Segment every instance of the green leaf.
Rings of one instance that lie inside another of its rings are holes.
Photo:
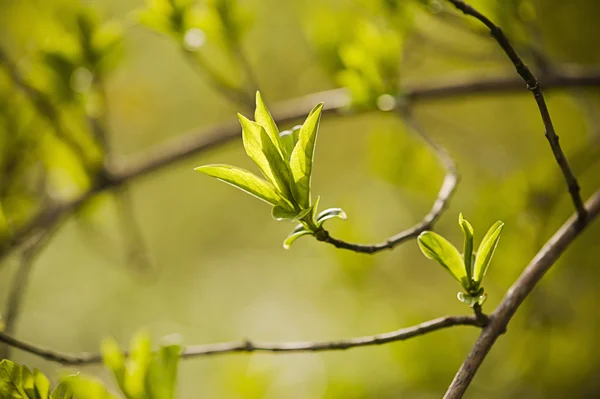
[[[78,399],[117,399],[112,395],[110,394],[100,381],[91,378],[75,375],[77,376],[70,376],[64,379],[63,382],[66,386],[72,392],[72,396],[65,396],[65,398],[74,397]]]
[[[282,197],[289,201],[293,201],[293,197],[290,189],[291,177],[291,173],[288,166],[284,161],[281,154],[262,126],[257,123],[251,121],[242,115],[238,114],[239,119],[242,126],[243,141],[246,152],[251,159],[258,165],[264,175],[278,190]]]
[[[477,251],[473,272],[473,278],[476,283],[481,283],[481,282],[487,271],[488,267],[497,245],[504,225],[500,220],[492,225],[484,237]]]
[[[304,209],[310,207],[310,192],[312,165],[314,156],[314,152],[321,114],[324,103],[320,103],[313,108],[301,128],[298,137],[298,141],[293,150],[290,160],[291,171],[294,182],[292,186],[294,197],[300,206]]]
[[[150,335],[146,332],[140,332],[132,339],[131,348],[131,354],[128,360],[127,371],[128,371],[125,380],[125,393],[134,398],[143,398],[147,395],[146,388],[146,376],[149,365],[152,358],[151,344]]]
[[[343,220],[346,220],[347,216],[345,212],[340,208],[330,208],[326,210],[325,210],[318,214],[317,218],[316,216],[317,227],[321,227],[326,220],[333,218],[339,218]]]
[[[290,209],[287,204],[282,202],[282,203],[275,205],[272,210],[272,216],[277,220],[282,220],[287,219],[292,220],[296,218],[298,214],[298,210]]]
[[[50,390],[50,383],[47,377],[43,373],[36,369],[35,368],[33,374],[33,378],[35,389],[35,399],[48,399]]]
[[[457,297],[459,301],[468,305],[472,307],[477,303],[477,297],[474,297],[468,294],[462,293],[464,292],[458,292]]]
[[[298,140],[299,133],[302,126],[300,125],[296,125],[290,130],[282,131],[280,134],[280,143],[283,154],[286,160],[289,162],[294,148]]]
[[[239,189],[244,191],[264,201],[273,205],[277,205],[281,201],[281,197],[272,184],[258,177],[249,171],[229,165],[217,164],[215,165],[208,165],[195,168],[194,170],[201,172],[214,177]]]
[[[310,231],[306,230],[304,226],[300,224],[292,231],[284,241],[283,244],[284,249],[289,249],[295,240],[305,235],[310,235],[311,233]]]
[[[468,280],[471,281],[472,277],[473,263],[473,235],[474,233],[473,228],[469,222],[463,218],[462,213],[459,213],[459,224],[464,234],[464,250],[463,255],[465,268],[467,275]]]
[[[423,253],[427,258],[436,260],[441,265],[449,271],[452,275],[465,289],[469,288],[469,281],[467,277],[462,257],[457,249],[443,237],[431,231],[425,231],[418,236],[418,243]]]
[[[29,398],[25,391],[25,385],[32,373],[25,367],[23,367],[9,360],[5,359],[0,362],[0,398]]]
[[[104,365],[111,370],[116,380],[119,387],[124,391],[125,389],[125,379],[126,373],[125,358],[119,345],[113,338],[102,340],[101,349]]]
[[[283,157],[283,152],[280,143],[280,139],[279,132],[278,128],[269,111],[264,103],[261,95],[259,91],[256,91],[256,98],[255,121],[263,127],[270,138],[279,151]]]
[[[67,382],[63,381],[61,381],[54,390],[51,396],[51,399],[73,399],[73,392]]]
[[[150,386],[149,391],[153,399],[171,399],[175,398],[176,388],[176,382],[178,366],[181,352],[181,346],[176,343],[171,345],[163,345],[158,352],[154,354],[148,370],[146,381]]]

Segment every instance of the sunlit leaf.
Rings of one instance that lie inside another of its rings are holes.
[[[316,216],[317,227],[321,227],[325,221],[330,219],[333,218],[338,218],[344,220],[346,220],[347,216],[345,212],[340,208],[330,208],[326,210],[325,210],[318,214],[317,218]]]
[[[244,146],[248,155],[259,167],[266,178],[275,186],[283,197],[288,200],[293,200],[290,188],[291,178],[291,173],[288,166],[283,159],[281,154],[262,126],[248,119],[242,115],[238,114],[239,119],[242,126]]]
[[[286,160],[289,162],[294,148],[298,140],[299,133],[302,126],[300,125],[296,125],[292,129],[280,132],[280,143],[283,154]]]
[[[284,241],[283,246],[285,249],[289,249],[295,240],[305,235],[310,235],[311,233],[310,231],[306,230],[304,226],[302,225],[298,225],[288,236]]]
[[[441,265],[448,270],[457,281],[466,289],[468,289],[469,283],[466,273],[462,257],[458,250],[453,245],[440,235],[430,231],[425,231],[418,236],[418,243],[424,255],[430,259],[436,260]]]
[[[310,192],[312,165],[314,156],[314,152],[319,125],[320,118],[322,111],[323,103],[319,103],[311,111],[299,132],[298,141],[295,146],[290,159],[291,170],[294,182],[292,186],[294,197],[303,209],[310,207]]]
[[[229,165],[217,164],[197,167],[194,170],[201,172],[214,177],[248,193],[264,201],[273,205],[277,205],[282,199],[272,184],[258,177],[249,171]]]
[[[142,398],[146,393],[146,375],[152,356],[150,335],[145,332],[139,332],[132,340],[131,345],[131,352],[130,356],[127,360],[127,372],[125,380],[125,392],[129,395],[135,398]]]
[[[72,395],[78,399],[117,399],[112,395],[111,395],[101,382],[98,380],[87,377],[77,376],[70,376],[64,379],[63,382],[72,391]],[[65,396],[65,398],[69,398],[69,396]]]
[[[103,360],[106,367],[111,370],[119,386],[123,390],[125,390],[125,377],[126,373],[125,358],[119,344],[114,339],[110,338],[102,341],[101,349]]]
[[[181,346],[177,344],[171,345],[163,345],[158,352],[154,354],[148,370],[146,381],[150,387],[149,390],[153,399],[175,399],[178,366],[181,352]]]
[[[457,297],[461,302],[466,304],[472,307],[477,302],[477,298],[470,295],[466,294],[462,292],[457,293]]]
[[[503,222],[499,221],[493,224],[484,237],[477,251],[473,272],[473,278],[475,282],[480,283],[485,275],[489,266],[489,264],[493,256],[501,234],[504,224]]]
[[[284,203],[280,203],[280,204],[275,205],[272,210],[272,216],[277,220],[282,220],[287,219],[291,220],[296,218],[298,214],[298,210],[290,209],[288,205]]]
[[[280,143],[279,131],[276,124],[271,115],[265,104],[259,91],[256,91],[256,98],[255,122],[259,124],[263,127],[270,138],[279,151],[283,154]]]
[[[469,222],[463,218],[462,212],[460,213],[458,222],[464,234],[464,250],[463,255],[465,268],[469,282],[472,278],[473,258],[473,235],[474,233],[473,228]]]
[[[9,360],[5,359],[0,362],[0,397],[5,398],[28,398],[28,397],[25,391],[25,384],[31,374],[31,372],[25,367],[23,367]]]
[[[73,399],[73,392],[67,382],[63,381],[61,381],[56,387],[52,393],[50,397],[52,398],[50,399]]]

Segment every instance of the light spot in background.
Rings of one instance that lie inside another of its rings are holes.
[[[70,81],[70,85],[73,90],[77,92],[81,93],[88,92],[92,84],[93,79],[93,75],[88,69],[83,67],[79,67],[71,74]]]
[[[388,94],[384,94],[380,96],[379,96],[377,100],[377,106],[380,110],[385,111],[389,111],[393,110],[396,106],[396,101],[394,97]]]
[[[205,42],[206,37],[204,33],[201,29],[197,28],[193,28],[188,30],[185,34],[184,39],[184,45],[187,50],[194,51],[198,51],[202,46]]]

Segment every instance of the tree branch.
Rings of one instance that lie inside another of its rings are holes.
[[[218,147],[241,137],[238,123],[233,121],[213,127],[189,133],[128,158],[124,161],[114,164],[103,178],[98,180],[91,191],[66,203],[54,205],[41,211],[26,224],[15,231],[9,239],[0,245],[0,260],[13,249],[23,244],[39,227],[50,225],[85,202],[96,194],[119,186],[152,173],[205,151]],[[454,78],[443,81],[417,85],[405,88],[403,92],[409,104],[439,100],[468,95],[483,95],[516,92],[523,90],[523,82],[518,77],[494,77],[490,78]],[[336,89],[309,95],[288,101],[275,108],[274,116],[278,124],[292,123],[304,118],[316,102],[325,101],[324,113],[333,114],[344,112],[350,104],[350,97],[344,89]],[[561,67],[545,80],[546,88],[587,87],[600,87],[600,70],[591,70],[569,67]]]
[[[358,347],[378,345],[405,340],[443,329],[456,326],[472,326],[483,327],[482,321],[473,316],[445,316],[413,326],[382,334],[330,341],[308,341],[277,343],[244,341],[191,346],[184,349],[181,354],[181,358],[192,358],[211,355],[246,352],[270,352],[274,353],[283,352],[291,353],[296,352],[308,352],[342,350]],[[52,351],[20,340],[0,331],[0,341],[13,347],[53,362],[69,365],[77,365],[102,363],[102,354],[94,353],[68,354]]]
[[[433,151],[446,171],[446,173],[437,197],[430,211],[424,217],[421,221],[412,227],[397,234],[380,243],[374,244],[358,244],[350,243],[331,237],[328,232],[322,237],[318,237],[319,240],[333,245],[337,248],[350,250],[355,252],[371,254],[387,249],[392,249],[403,242],[409,239],[414,238],[424,231],[432,229],[434,224],[441,215],[446,207],[459,181],[459,174],[454,161],[443,147],[440,146],[425,133],[422,128],[413,117],[408,107],[398,108],[398,111],[408,126],[423,139],[426,143]]]
[[[478,369],[497,339],[506,329],[507,325],[525,299],[545,274],[559,258],[569,245],[600,212],[600,189],[592,195],[585,205],[586,211],[586,219],[580,219],[579,213],[572,215],[536,255],[518,279],[510,288],[498,307],[489,317],[489,323],[483,330],[466,359],[455,376],[443,399],[457,399],[462,397]]]
[[[585,209],[580,194],[580,187],[571,169],[559,143],[559,138],[555,131],[546,102],[544,98],[540,83],[530,70],[524,63],[510,43],[508,39],[501,29],[485,16],[462,0],[448,0],[459,10],[466,15],[473,17],[480,21],[489,29],[492,36],[501,47],[513,64],[517,72],[526,83],[528,88],[532,93],[536,101],[545,129],[545,135],[551,147],[554,156],[564,176],[571,197],[580,219],[585,221]]]
[[[26,293],[30,275],[35,261],[37,257],[47,244],[55,232],[57,228],[48,228],[39,232],[22,252],[17,270],[11,283],[5,313],[4,311],[5,321],[3,331],[7,334],[12,334],[15,330],[17,319],[21,309],[23,299]],[[0,359],[10,357],[10,346],[4,345],[0,347]]]

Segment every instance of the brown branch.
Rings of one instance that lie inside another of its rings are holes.
[[[4,313],[5,319],[3,332],[7,334],[12,334],[15,330],[17,319],[21,309],[23,300],[27,291],[27,287],[29,282],[29,277],[33,268],[35,260],[47,244],[57,229],[53,227],[39,232],[22,252],[20,256],[20,261],[16,272],[11,283],[5,312]],[[10,357],[10,346],[5,345],[0,347],[0,359]]]
[[[544,246],[533,259],[518,279],[510,288],[505,296],[496,309],[489,317],[489,323],[483,330],[473,347],[471,352],[465,360],[455,376],[444,397],[446,399],[457,399],[462,397],[478,369],[497,339],[506,329],[507,325],[525,299],[545,274],[559,258],[571,243],[581,234],[584,229],[600,212],[600,189],[592,195],[585,205],[586,211],[586,219],[580,219],[579,214],[572,215]]]
[[[276,353],[281,352],[287,353],[344,350],[359,347],[378,345],[405,340],[443,329],[456,326],[472,326],[483,327],[482,322],[473,316],[445,316],[413,326],[382,334],[330,341],[308,341],[277,343],[244,341],[191,346],[185,348],[181,354],[181,358],[192,358],[211,355],[235,353],[266,352]],[[53,362],[69,365],[77,365],[102,363],[102,354],[94,353],[68,354],[53,351],[15,338],[0,331],[0,341],[13,347]]]
[[[241,137],[238,123],[233,121],[206,129],[189,133],[153,148],[130,157],[125,161],[112,166],[102,179],[98,180],[91,191],[69,202],[52,206],[43,210],[18,230],[6,241],[0,244],[0,259],[13,249],[23,244],[38,228],[51,224],[78,207],[96,194],[119,186],[152,173],[198,154],[218,147]],[[439,100],[468,95],[485,95],[517,92],[523,89],[523,82],[516,77],[469,78],[465,77],[416,85],[404,89],[404,95],[410,104]],[[324,112],[328,114],[343,113],[350,104],[350,99],[345,89],[335,89],[309,95],[288,101],[275,108],[274,116],[278,124],[293,123],[303,118],[317,102],[325,101]],[[600,70],[588,70],[570,67],[557,68],[554,74],[545,79],[546,88],[588,87],[600,87]]]
[[[373,254],[388,249],[392,249],[403,242],[409,239],[415,238],[424,231],[432,229],[434,224],[441,215],[446,207],[454,192],[459,180],[459,174],[454,161],[443,147],[440,146],[425,133],[422,128],[413,117],[409,109],[405,107],[398,109],[406,124],[416,133],[420,136],[433,151],[446,171],[445,176],[438,194],[437,198],[429,212],[425,215],[421,221],[412,227],[397,234],[380,243],[374,244],[360,244],[350,243],[331,237],[327,231],[322,237],[317,235],[318,240],[331,244],[340,249],[345,249],[360,253]]]
[[[571,169],[559,143],[559,138],[555,131],[547,105],[543,95],[540,83],[530,70],[524,63],[515,50],[502,30],[489,19],[462,0],[448,0],[458,9],[466,15],[474,17],[481,22],[489,29],[492,36],[501,47],[513,64],[517,72],[526,83],[528,89],[532,92],[538,107],[545,129],[545,135],[551,147],[554,156],[564,176],[571,197],[580,219],[585,221],[585,209],[580,194],[580,187]]]

